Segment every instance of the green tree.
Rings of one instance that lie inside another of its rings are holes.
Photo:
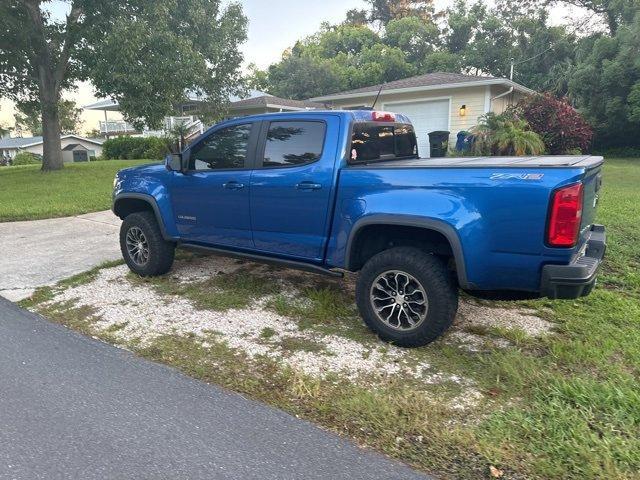
[[[446,25],[444,31],[444,39],[445,47],[448,52],[460,54],[466,49],[473,38],[481,19],[487,14],[487,7],[481,2],[476,2],[469,7],[465,0],[456,0],[453,6],[446,10]]]
[[[439,46],[439,40],[440,32],[438,26],[430,20],[426,20],[416,17],[411,16],[393,20],[388,23],[385,30],[384,42],[386,45],[400,49],[404,54],[407,62],[413,65],[417,71],[424,72],[424,63],[427,57],[435,51]]]
[[[369,9],[368,14],[370,22],[379,22],[383,25],[387,25],[393,20],[408,17],[418,17],[425,21],[431,19],[434,14],[434,9],[433,0],[424,0],[420,1],[410,0],[365,0],[369,5]]]
[[[280,62],[271,65],[266,74],[253,72],[252,78],[265,79],[268,86],[267,90],[274,95],[299,99],[304,99],[334,92],[371,85],[407,77],[416,73],[417,69],[407,58],[405,53],[401,48],[386,44],[380,36],[368,27],[343,24],[335,26],[324,24],[319,32],[298,42],[284,54]]]
[[[601,147],[635,145],[639,145],[638,134],[640,127],[640,116],[638,112],[640,108],[640,60],[640,13],[632,24],[620,26],[615,36],[596,35],[583,39],[577,53],[576,64],[572,70],[568,86],[569,94],[596,132],[596,145]]]
[[[580,7],[599,15],[604,19],[611,35],[615,35],[620,25],[631,23],[637,12],[640,11],[640,2],[637,0],[559,0],[558,3],[563,3]]]
[[[567,91],[566,80],[570,67],[573,63],[576,46],[576,37],[568,32],[564,26],[550,26],[549,11],[544,7],[544,2],[534,0],[498,1],[495,8],[490,8],[483,2],[476,2],[470,5],[463,1],[459,0],[447,12],[446,25],[444,31],[444,45],[447,51],[460,57],[461,68],[474,73],[509,77],[511,62],[515,63],[514,80],[533,89],[555,92],[561,94]]]
[[[77,80],[91,80],[99,96],[110,96],[119,102],[125,118],[136,125],[145,123],[152,127],[159,125],[163,117],[173,111],[173,105],[183,100],[185,91],[193,91],[207,96],[208,110],[213,115],[224,107],[230,93],[238,93],[241,88],[240,64],[243,58],[237,47],[246,37],[246,20],[239,5],[232,3],[223,9],[219,0],[69,0],[60,3],[69,11],[64,19],[55,18],[49,11],[50,2],[38,0],[3,0],[0,6],[0,94],[22,104],[39,102],[42,120],[44,158],[43,171],[63,168],[60,144],[60,116],[59,103],[63,92],[72,88]]]
[[[267,71],[259,69],[254,63],[250,63],[247,69],[248,73],[245,79],[246,86],[251,89],[262,91],[267,91],[269,88],[269,80],[268,76]]]
[[[336,68],[332,62],[326,59],[308,56],[299,56],[293,55],[289,52],[283,58],[281,62],[271,65],[268,70],[269,93],[280,97],[298,99],[306,99],[332,92],[343,90],[345,86],[342,82],[340,75],[336,72]]]
[[[352,9],[346,12],[346,18],[344,24],[350,25],[361,26],[367,25],[369,21],[368,14],[366,10],[358,9]]]
[[[22,103],[17,106],[18,111],[15,116],[15,123],[18,129],[30,131],[33,136],[41,136],[43,132],[42,123],[42,114],[39,103],[29,103]],[[61,100],[58,105],[60,128],[61,134],[76,134],[81,126],[82,122],[80,117],[83,109],[77,108],[76,103],[70,100]]]
[[[445,51],[437,51],[425,57],[422,63],[422,72],[459,72],[463,69],[464,59],[458,54]]]
[[[3,124],[0,124],[0,138],[4,138],[4,137],[9,135],[11,131],[11,128],[8,127]]]
[[[365,26],[338,25],[334,27],[326,26],[326,29],[323,31],[306,46],[306,53],[312,53],[321,57],[329,59],[341,53],[349,55],[357,55],[364,49],[372,46],[380,41],[378,35]]]
[[[416,69],[407,60],[403,51],[399,48],[391,47],[381,43],[376,44],[363,50],[358,56],[346,60],[344,63],[346,67],[346,77],[343,82],[348,83],[348,88],[358,88],[375,84],[383,83],[408,77],[416,74]],[[341,61],[340,56],[336,60]]]

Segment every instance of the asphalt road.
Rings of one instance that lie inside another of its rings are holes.
[[[423,479],[428,478],[381,455],[360,449],[351,443],[283,412],[222,389],[193,380],[170,368],[140,359],[130,353],[91,339],[51,323],[0,298],[0,479],[22,480],[93,479],[345,479]]]

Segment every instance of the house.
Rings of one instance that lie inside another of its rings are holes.
[[[333,108],[346,109],[354,109],[360,107],[371,107],[380,92],[375,108],[405,114],[410,118],[416,131],[420,156],[429,157],[429,144],[428,133],[435,131],[449,131],[449,143],[454,145],[458,131],[467,131],[478,123],[478,118],[488,112],[502,113],[508,105],[516,103],[525,96],[535,94],[535,91],[504,78],[490,77],[438,72],[426,74],[386,83],[313,98],[310,101],[326,103]]]
[[[72,134],[60,136],[64,162],[82,161],[86,161],[93,157],[101,156],[102,150],[102,140],[91,139]],[[0,156],[12,158],[19,152],[23,151],[43,156],[43,138],[39,136],[33,137],[6,138],[0,139]],[[73,153],[76,151],[83,151],[86,153]]]
[[[198,118],[199,105],[204,101],[203,97],[187,93],[184,103],[175,106],[176,116],[165,117],[161,130],[144,129],[140,130],[123,120],[108,121],[107,112],[120,112],[120,107],[117,101],[111,99],[101,100],[82,108],[89,110],[99,110],[104,112],[105,121],[99,121],[99,130],[102,135],[108,136],[126,135],[159,136],[169,133],[178,125],[184,125],[188,133],[185,137],[187,141],[203,132],[206,127]],[[231,97],[226,115],[231,118],[262,113],[309,110],[309,109],[326,108],[324,104],[304,100],[293,100],[276,97],[257,90],[250,90],[246,97]]]
[[[85,162],[89,161],[91,157],[95,157],[95,150],[89,150],[86,146],[79,143],[72,143],[74,144],[69,144],[62,148],[62,152],[63,162]]]

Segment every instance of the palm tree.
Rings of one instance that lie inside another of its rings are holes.
[[[518,156],[531,155],[539,155],[545,151],[545,145],[541,138],[537,133],[527,129],[528,125],[526,121],[521,120],[506,121],[501,129],[495,132],[494,139],[496,145],[500,153],[507,155],[514,155]]]
[[[185,137],[189,134],[189,130],[186,123],[180,122],[174,125],[170,132],[171,136],[177,139],[178,143],[178,148],[180,152],[185,146]]]
[[[519,118],[513,111],[507,111],[499,115],[492,112],[488,113],[481,118],[479,124],[471,130],[475,137],[473,150],[476,155],[514,155],[518,156],[529,155],[539,155],[545,151],[545,145],[541,137],[536,133],[530,130],[527,121]]]

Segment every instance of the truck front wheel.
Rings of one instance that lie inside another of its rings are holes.
[[[123,221],[120,232],[120,243],[122,255],[129,268],[134,272],[143,277],[161,275],[167,273],[173,264],[175,252],[175,244],[164,240],[154,214],[148,211],[131,213]]]
[[[381,339],[403,347],[416,347],[430,343],[440,336],[453,322],[458,306],[458,290],[444,262],[437,257],[412,247],[395,247],[373,256],[362,268],[356,285],[356,298],[360,313],[368,327],[378,334]]]

